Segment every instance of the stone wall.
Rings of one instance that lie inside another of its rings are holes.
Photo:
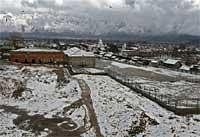
[[[72,56],[70,57],[66,57],[65,60],[66,63],[75,67],[79,67],[77,66],[82,67],[95,67],[95,61],[96,63],[95,59],[96,61],[95,57],[91,57],[81,56],[73,56],[75,57]]]

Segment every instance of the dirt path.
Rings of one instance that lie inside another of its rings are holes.
[[[71,103],[71,105],[66,107],[63,109],[63,113],[64,117],[55,116],[51,118],[47,118],[46,119],[44,115],[35,114],[37,115],[29,115],[27,110],[18,108],[19,107],[12,106],[0,105],[0,109],[4,109],[3,113],[10,113],[18,115],[18,117],[17,118],[13,120],[13,122],[18,128],[26,131],[30,131],[36,135],[37,136],[41,134],[39,133],[46,131],[47,128],[49,132],[48,137],[79,137],[83,134],[90,130],[94,132],[96,135],[96,137],[104,137],[101,133],[100,128],[98,124],[97,117],[95,111],[93,107],[93,103],[91,97],[91,92],[89,87],[84,80],[77,79],[70,76],[71,75],[66,72],[62,71],[58,73],[62,76],[60,79],[62,83],[65,76],[66,75],[72,79],[76,80],[80,86],[81,90],[81,97],[80,99],[76,101]],[[71,110],[77,110],[81,108],[83,108],[85,112],[84,118],[82,118],[84,124],[80,126],[80,123],[76,123],[71,117],[71,115],[74,111],[71,114],[67,115],[65,114],[72,111]]]
[[[64,112],[66,113],[73,109],[73,110],[77,109],[81,107],[83,107],[85,111],[84,124],[84,126],[80,127],[79,128],[77,131],[84,133],[88,131],[92,128],[93,128],[96,135],[96,137],[103,137],[102,133],[101,135],[100,126],[99,128],[97,117],[94,109],[92,100],[91,96],[91,92],[89,87],[84,80],[73,78],[74,79],[78,81],[80,87],[82,92],[81,95],[81,99],[80,99],[73,103],[71,105],[64,108]]]
[[[94,129],[95,131],[96,137],[103,137],[103,135],[101,133],[100,128],[98,124],[97,117],[94,109],[93,104],[91,97],[91,92],[89,87],[84,80],[82,80],[78,79],[79,84],[82,91],[81,97],[83,98],[83,102],[87,107],[88,112],[90,120],[91,125]]]
[[[30,116],[27,111],[13,106],[10,106],[0,105],[0,109],[2,109],[7,113],[11,113],[16,114],[19,116],[12,122],[16,125],[21,129],[26,131],[31,130],[36,136],[46,129],[52,130],[48,137],[79,137],[88,131],[93,128],[96,135],[96,137],[104,137],[101,133],[100,128],[98,124],[97,118],[93,105],[90,93],[91,93],[90,89],[84,80],[76,79],[78,82],[82,91],[81,95],[81,99],[78,100],[72,103],[71,105],[64,108],[64,113],[66,113],[72,109],[79,109],[80,107],[84,107],[85,113],[84,121],[84,125],[80,127],[77,125],[80,123],[75,123],[71,118],[67,117],[59,118],[61,117],[47,118],[43,117],[45,116],[40,115],[36,115]]]

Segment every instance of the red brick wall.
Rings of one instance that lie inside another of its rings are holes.
[[[10,56],[10,60],[11,62],[28,63],[40,63],[38,64],[43,63],[59,63],[63,62],[64,58],[64,53],[62,52],[12,52]]]

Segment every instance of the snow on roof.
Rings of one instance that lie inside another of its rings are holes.
[[[65,45],[65,43],[63,42],[59,42],[60,45]]]
[[[76,47],[72,47],[74,48],[71,48],[67,50],[64,51],[64,54],[70,56],[93,56],[91,57],[95,56],[92,52],[88,52],[80,49]]]
[[[112,57],[113,53],[108,53],[104,55],[107,57]]]
[[[189,71],[191,67],[190,66],[182,65],[180,68],[180,70],[184,70]]]
[[[12,51],[17,52],[60,52],[62,51],[50,49],[46,49],[32,48],[20,48],[22,49],[14,50]]]
[[[176,63],[180,61],[181,60],[168,59],[163,63],[168,64],[175,65]]]
[[[151,60],[151,63],[159,63],[159,61],[157,60]]]

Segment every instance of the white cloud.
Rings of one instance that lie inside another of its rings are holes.
[[[39,11],[45,14],[50,11],[52,15],[46,16],[45,18],[42,16],[37,17],[37,21],[38,21],[43,25],[48,24],[48,28],[55,27],[55,24],[51,25],[53,24],[49,21],[60,23],[58,26],[63,27],[68,29],[73,26],[73,30],[75,29],[82,31],[91,31],[97,33],[106,33],[110,31],[142,32],[163,33],[173,32],[180,33],[185,33],[197,35],[200,35],[200,0],[0,0],[0,7],[1,11],[12,12],[14,15],[16,10],[22,11],[38,13]],[[62,21],[70,22],[66,24]],[[34,23],[36,19],[34,17],[33,21]],[[81,30],[81,26],[83,29]]]

